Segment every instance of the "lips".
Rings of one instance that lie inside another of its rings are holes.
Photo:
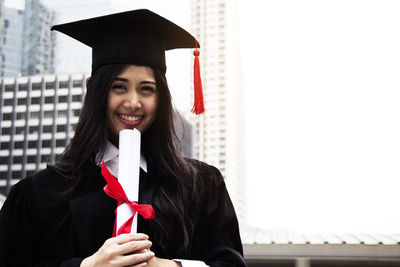
[[[139,124],[143,120],[144,116],[140,115],[132,115],[122,114],[118,114],[118,116],[121,122],[129,126],[135,126]]]

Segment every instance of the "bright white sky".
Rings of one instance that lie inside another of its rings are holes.
[[[400,198],[400,2],[381,0],[272,0],[268,1],[242,0],[241,9],[243,72],[247,106],[247,119],[246,123],[248,155],[248,223],[266,229],[294,230],[300,232],[400,232],[400,214],[397,210]],[[181,7],[183,1],[143,2],[153,4],[149,7],[183,26],[190,21]],[[171,74],[170,85],[179,87],[186,86],[177,74]],[[122,4],[128,1],[116,0]]]

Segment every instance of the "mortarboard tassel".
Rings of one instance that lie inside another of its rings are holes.
[[[201,78],[200,73],[200,68],[199,57],[200,53],[198,49],[197,48],[197,41],[196,43],[196,50],[194,50],[193,55],[195,56],[194,61],[194,103],[193,107],[191,111],[197,115],[201,114],[205,111],[204,104],[202,86]]]

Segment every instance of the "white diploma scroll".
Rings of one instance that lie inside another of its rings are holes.
[[[140,158],[141,133],[135,129],[131,130],[127,129],[119,132],[119,151],[118,180],[130,201],[138,201],[139,193]],[[128,204],[124,203],[117,208],[117,232],[123,223],[124,223],[134,214]],[[133,219],[131,230],[131,233],[137,233],[137,223],[138,213],[136,213]]]

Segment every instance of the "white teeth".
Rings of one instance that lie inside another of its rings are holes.
[[[136,121],[141,119],[143,117],[141,116],[129,116],[121,114],[119,114],[120,117],[125,120],[130,121]]]

